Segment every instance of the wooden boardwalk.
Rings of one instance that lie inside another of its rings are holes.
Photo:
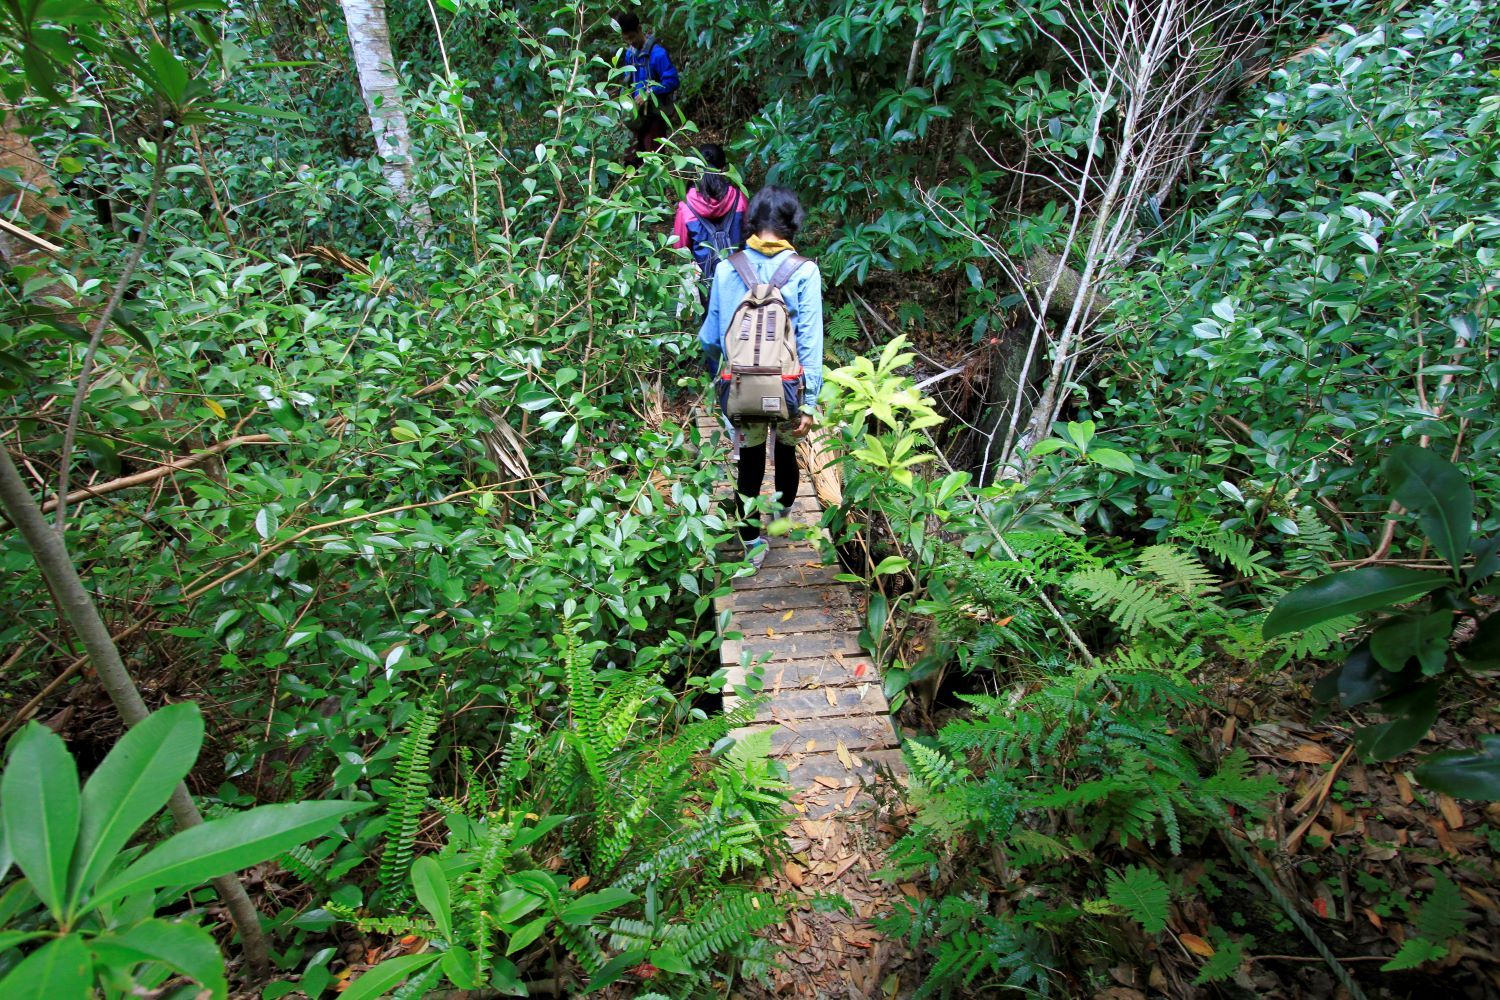
[[[825,564],[815,542],[821,508],[804,471],[792,515],[796,530],[772,541],[770,553],[758,574],[733,580],[733,593],[716,601],[716,612],[731,612],[726,634],[741,633],[742,638],[724,640],[720,653],[731,687],[743,686],[759,670],[768,700],[759,708],[753,729],[770,728],[773,754],[784,762],[797,793],[798,813],[815,818],[852,808],[864,787],[905,771],[877,667],[858,644],[862,613],[854,590],[834,578],[840,569]],[[715,413],[696,411],[695,421],[703,439],[722,438],[724,431]],[[726,709],[736,700],[726,697]]]

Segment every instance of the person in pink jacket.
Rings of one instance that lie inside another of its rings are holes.
[[[690,250],[699,269],[704,302],[718,262],[744,247],[744,220],[747,203],[745,196],[723,173],[726,163],[723,149],[718,144],[706,144],[697,151],[707,168],[683,201],[678,203],[673,228],[675,246]]]

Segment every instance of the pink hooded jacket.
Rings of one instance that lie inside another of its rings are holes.
[[[744,194],[732,184],[723,197],[711,201],[705,198],[696,187],[689,190],[684,200],[678,203],[673,225],[674,245],[679,248],[690,249],[687,225],[693,219],[717,220],[730,213],[746,211],[747,203]]]

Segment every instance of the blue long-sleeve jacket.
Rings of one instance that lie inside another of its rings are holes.
[[[642,49],[649,48],[649,53],[631,46],[626,49],[625,60],[634,68],[633,94],[638,97],[648,88],[657,97],[668,97],[680,87],[679,75],[665,47],[651,40]]]
[[[782,290],[795,331],[798,357],[804,372],[803,412],[812,414],[823,385],[823,367],[824,330],[821,274],[816,263],[811,261],[799,268]],[[723,344],[733,313],[748,289],[729,260],[717,264],[711,288],[708,309],[699,332],[707,369],[711,375],[717,375],[724,357]],[[767,256],[753,249],[745,249],[745,255],[760,281],[768,282],[792,251]]]

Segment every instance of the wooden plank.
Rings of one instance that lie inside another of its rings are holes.
[[[820,752],[837,754],[837,748],[841,743],[847,752],[854,753],[895,748],[899,744],[889,717],[883,715],[863,716],[828,719],[784,720],[773,724],[771,735],[771,755],[776,756]],[[732,731],[731,735],[740,736],[766,729],[767,725],[756,725]]]
[[[830,656],[798,659],[770,664],[765,669],[766,692],[774,691],[778,685],[784,690],[821,686],[854,686],[869,685],[881,687],[882,681],[872,660],[862,654],[837,658]]]
[[[811,633],[772,637],[744,633],[742,640],[725,640],[721,647],[721,662],[727,664],[741,663],[744,654],[749,653],[752,660],[760,659],[763,654],[769,653],[773,662],[816,657],[831,656],[836,653],[848,656],[862,654],[855,634],[836,633]]]
[[[848,769],[835,752],[797,755],[785,761],[793,784],[800,787],[812,786],[819,775],[836,787],[847,787],[858,784],[861,779],[869,781],[877,778],[882,768],[898,775],[906,773],[904,758],[899,749],[886,749],[853,754],[858,760],[855,769]]]
[[[814,585],[807,586],[788,586],[738,591],[716,601],[733,611],[744,612],[786,611],[791,609],[820,607],[834,609],[851,609],[853,605],[846,587],[839,585]]]
[[[815,569],[826,564],[816,546],[807,541],[777,544],[778,540],[773,539],[770,550],[761,570],[783,567],[794,567]]]
[[[882,682],[874,663],[866,656],[853,656],[840,658],[828,657],[801,659],[746,667],[736,664],[725,666],[726,684],[732,688],[751,686],[750,682],[758,671],[761,677],[761,691],[769,696],[806,688],[841,687],[881,689]]]
[[[888,705],[879,684],[870,684],[858,686],[823,686],[799,688],[782,688],[773,700],[762,706],[756,713],[755,721],[759,723],[774,721],[781,718],[800,719],[813,719],[888,713]]]
[[[788,587],[813,587],[839,585],[834,578],[839,571],[836,567],[795,565],[764,567],[754,575],[734,579],[731,584],[736,592]]]
[[[784,611],[741,611],[735,613],[732,624],[747,636],[765,636],[771,638],[778,636],[798,633],[858,630],[857,619],[849,608],[830,608],[822,606],[814,608],[791,608]]]

